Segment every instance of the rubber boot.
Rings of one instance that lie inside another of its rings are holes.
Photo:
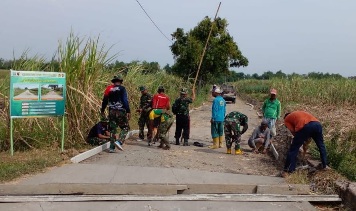
[[[219,141],[219,137],[215,137],[217,138],[213,138],[213,145],[209,146],[210,149],[216,149],[220,147],[218,145]]]
[[[227,148],[227,154],[231,154],[231,148]]]
[[[220,136],[219,139],[219,148],[222,148],[223,146],[222,147],[223,143],[223,136]]]
[[[179,138],[176,138],[176,142],[175,145],[180,145],[180,143]]]
[[[188,141],[189,140],[185,138],[184,141],[183,146],[189,146]]]
[[[244,153],[240,150],[242,149],[235,149],[235,154],[238,155],[242,155]]]

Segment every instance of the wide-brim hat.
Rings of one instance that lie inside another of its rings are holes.
[[[113,83],[117,81],[121,81],[122,82],[123,81],[123,77],[120,75],[115,75],[111,81]]]
[[[189,91],[185,88],[183,88],[180,90],[180,94],[187,94],[188,92]]]

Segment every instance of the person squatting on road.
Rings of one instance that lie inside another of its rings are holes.
[[[240,112],[234,111],[226,115],[224,123],[225,141],[226,139],[227,154],[231,154],[231,151],[232,143],[235,142],[235,154],[238,155],[243,154],[243,153],[240,148],[241,136],[243,134],[247,131],[248,127],[248,117]],[[242,132],[240,126],[242,126],[243,127]]]
[[[263,117],[268,123],[268,126],[270,130],[271,140],[272,138],[272,137],[276,136],[276,127],[275,125],[277,120],[280,119],[281,115],[281,105],[280,101],[276,98],[277,94],[277,90],[275,89],[271,89],[270,92],[270,98],[266,99],[262,107]]]
[[[160,116],[160,123],[158,127],[157,136],[158,139],[160,139],[160,145],[157,147],[164,149],[164,150],[168,150],[171,148],[167,135],[174,121],[173,115],[172,115],[165,109],[157,109],[155,113],[155,114]]]
[[[172,111],[176,116],[176,124],[175,135],[176,145],[180,145],[179,141],[181,137],[182,136],[184,140],[183,146],[189,146],[188,141],[190,133],[190,123],[189,108],[189,104],[191,104],[194,100],[194,93],[192,98],[188,97],[187,96],[187,89],[183,88],[182,88],[180,92],[180,97],[176,99],[173,105],[172,106]]]
[[[87,143],[93,146],[97,146],[106,143],[110,138],[110,133],[108,129],[108,127],[109,119],[105,117],[101,117],[100,121],[91,128],[86,140]]]
[[[163,109],[169,110],[170,108],[170,100],[168,96],[164,93],[165,91],[164,87],[159,85],[157,93],[153,96],[152,103],[152,109],[149,115],[149,122],[150,129],[148,129],[152,131],[152,137],[153,139],[157,139],[156,134],[157,136],[157,130],[161,120],[160,116],[156,116],[155,113],[157,113],[156,110]],[[150,146],[152,140],[148,140],[148,145]]]
[[[327,168],[327,154],[325,146],[323,137],[322,126],[318,119],[311,114],[307,112],[303,111],[296,111],[285,114],[284,121],[285,126],[287,127],[294,136],[287,155],[286,161],[283,172],[282,171],[282,176],[285,176],[295,171],[296,167],[296,162],[298,153],[301,146],[310,138],[312,138],[316,144],[319,150],[321,162],[322,162],[322,168],[325,169]]]
[[[147,140],[152,140],[152,132],[149,127],[149,113],[152,109],[152,97],[148,92],[148,91],[145,86],[140,86],[139,89],[141,92],[140,102],[139,107],[140,108],[136,111],[140,113],[140,116],[138,120],[139,132],[139,138],[140,140],[144,140],[144,130],[145,124],[148,129],[147,136]]]
[[[102,116],[105,116],[105,110],[108,105],[109,111],[109,118],[110,140],[110,148],[109,152],[115,152],[115,145],[122,150],[121,146],[124,142],[127,134],[129,130],[129,124],[128,122],[131,116],[130,113],[130,109],[127,94],[126,87],[122,86],[123,80],[122,76],[118,75],[113,77],[111,81],[113,84],[107,87],[104,93],[104,96],[102,102],[101,112]],[[121,130],[117,142],[116,139],[116,135],[118,126]]]
[[[226,103],[222,96],[221,95],[222,92],[218,86],[214,91],[213,89],[212,96],[216,98],[213,100],[212,109],[211,128],[211,133],[213,140],[213,145],[208,148],[214,149],[221,148],[222,146],[223,137],[224,133],[224,120],[226,112]]]
[[[252,148],[254,153],[258,153],[262,145],[264,145],[264,147],[262,152],[264,155],[267,151],[267,148],[270,142],[270,130],[268,127],[268,122],[264,119],[263,121],[262,119],[261,125],[256,127],[248,141],[248,145]]]

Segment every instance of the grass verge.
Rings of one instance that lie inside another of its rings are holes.
[[[21,152],[15,152],[14,156],[12,156],[7,152],[0,152],[1,161],[0,166],[0,182],[5,182],[10,181],[21,176],[40,172],[45,169],[59,164],[63,161],[63,155],[58,150],[50,149],[39,149],[41,150],[35,149],[37,150],[33,150]]]

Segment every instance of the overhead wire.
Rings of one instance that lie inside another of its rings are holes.
[[[165,38],[172,43],[172,40],[167,37],[157,25],[149,15],[138,0],[135,1],[139,4],[139,5],[146,15],[154,25]]]

